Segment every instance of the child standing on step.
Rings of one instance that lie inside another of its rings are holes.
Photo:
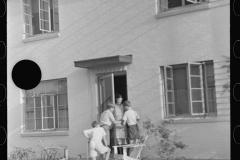
[[[123,120],[122,124],[125,125],[127,122],[128,133],[128,137],[130,144],[136,144],[138,142],[139,138],[139,131],[138,124],[137,124],[140,119],[140,117],[136,111],[135,111],[131,108],[131,104],[130,101],[126,101],[123,103],[123,107],[124,106],[126,111],[125,112],[123,116]],[[131,151],[130,152],[131,154]]]

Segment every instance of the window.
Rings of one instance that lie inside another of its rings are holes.
[[[214,77],[213,61],[207,61],[205,62],[198,62],[185,64],[166,66],[161,66],[161,74],[163,78],[164,98],[165,112],[165,116],[193,115],[216,114],[215,82]]]
[[[59,21],[58,4],[58,0],[22,0],[23,9],[23,13],[24,31],[25,37],[30,37],[32,36],[46,33],[57,32],[59,31]]]
[[[60,80],[46,81],[42,81],[35,89],[25,91],[25,104],[24,108],[25,128],[26,131],[41,130],[49,130],[53,129],[62,130],[67,129],[69,128],[68,117],[68,111],[67,88],[67,81],[66,79],[62,79]]]
[[[159,11],[161,12],[162,11],[166,11],[173,8],[188,6],[199,4],[208,1],[206,0],[158,0]]]

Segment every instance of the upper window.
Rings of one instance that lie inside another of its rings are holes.
[[[163,66],[161,68],[161,72],[163,79],[163,86],[164,90],[163,94],[165,98],[164,97],[165,111],[165,116],[193,115],[216,114],[216,99],[214,74],[213,63],[212,61],[207,61],[205,62],[200,62],[184,64],[179,65]]]
[[[203,2],[205,2],[208,0],[158,0],[159,9],[160,13],[162,11],[166,11],[173,8],[188,6],[193,5],[199,4]]]
[[[58,0],[22,0],[23,9],[23,13],[24,31],[25,37],[30,37],[35,35],[53,32],[58,32],[59,30],[59,23],[58,4]]]
[[[67,80],[65,79],[60,79],[62,80],[43,81],[35,88],[34,89],[25,91],[25,95],[24,100],[25,98],[24,112],[25,126],[25,130],[33,131],[34,130],[50,130],[55,129],[59,130],[64,129],[69,129],[68,109],[67,86]]]

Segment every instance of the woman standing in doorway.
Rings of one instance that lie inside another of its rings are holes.
[[[115,105],[116,105],[113,113],[114,113],[115,120],[118,121],[122,121],[123,116],[124,112],[124,108],[122,103],[123,99],[121,95],[120,94],[116,94],[116,101]],[[127,141],[126,136],[126,127],[121,125],[121,124],[119,125],[114,126],[116,127],[116,139],[117,145],[127,144],[126,139]]]

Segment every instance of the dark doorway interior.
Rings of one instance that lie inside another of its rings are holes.
[[[115,95],[118,94],[122,95],[123,99],[123,102],[128,99],[127,96],[127,82],[126,75],[115,75],[114,78],[114,83]]]

